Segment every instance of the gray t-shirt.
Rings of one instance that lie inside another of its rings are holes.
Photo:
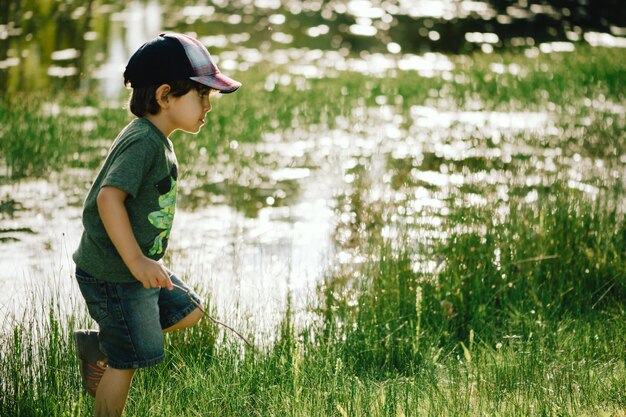
[[[175,211],[178,172],[176,158],[171,141],[167,138],[148,120],[141,118],[134,120],[122,130],[112,145],[108,155],[85,200],[83,211],[83,223],[84,229],[79,246],[72,257],[79,268],[99,279],[111,282],[131,282],[136,280],[124,263],[109,237],[99,216],[96,199],[102,186],[114,186],[128,193],[125,203],[134,235],[145,256],[155,260],[162,258],[166,250]]]

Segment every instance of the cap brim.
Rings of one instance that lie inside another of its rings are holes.
[[[189,77],[190,79],[217,90],[224,94],[231,93],[237,90],[242,84],[239,82],[218,72],[210,76]]]

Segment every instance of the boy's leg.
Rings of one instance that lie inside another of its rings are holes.
[[[107,367],[101,379],[97,385],[97,389],[95,399],[95,416],[98,417],[120,416],[125,406],[133,377],[135,373],[136,369],[118,369]],[[199,321],[203,313],[197,308],[176,324],[162,331],[164,333],[193,326]]]
[[[111,367],[107,367],[97,387],[95,399],[95,417],[118,417],[122,414],[136,369],[116,369]],[[203,315],[202,311],[198,307],[184,318],[175,324],[163,330],[163,333],[190,327],[197,323]]]
[[[94,413],[95,417],[117,417],[121,416],[127,399],[133,377],[135,373],[136,369],[117,369],[108,367],[104,373],[97,390],[95,398]]]
[[[203,315],[202,311],[198,307],[190,313],[181,320],[173,325],[164,329],[163,328],[163,333],[167,333],[172,331],[186,328],[191,327],[197,323],[201,319]]]
[[[197,307],[202,305],[201,299],[195,292],[176,276],[172,272],[168,270],[172,282],[175,286],[173,290],[162,288],[159,295],[159,312],[161,327],[165,333],[194,326],[203,316],[202,310]]]
[[[76,277],[91,314],[99,326],[98,340],[102,350],[107,356],[108,366],[101,375],[100,381],[93,384],[97,386],[94,412],[96,417],[121,416],[127,399],[135,369],[155,365],[163,359],[163,337],[158,308],[159,289],[145,289],[139,281],[126,283],[108,283],[89,276],[81,275],[77,273]]]

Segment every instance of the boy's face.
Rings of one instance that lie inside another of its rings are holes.
[[[173,130],[179,129],[194,134],[198,133],[206,121],[205,116],[212,108],[210,101],[210,90],[203,94],[194,88],[181,97],[170,97],[171,102],[168,111]]]

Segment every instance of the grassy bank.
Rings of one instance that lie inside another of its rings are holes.
[[[168,337],[166,363],[138,373],[126,415],[197,416],[460,416],[464,415],[507,416],[626,416],[626,351],[626,326],[623,302],[626,288],[624,219],[609,192],[592,202],[579,192],[555,186],[541,204],[513,204],[508,218],[494,221],[495,205],[476,210],[458,209],[443,228],[450,237],[434,246],[434,253],[445,255],[445,265],[433,274],[416,273],[410,262],[411,242],[393,246],[382,239],[369,243],[370,260],[358,267],[359,281],[346,280],[338,268],[320,288],[316,319],[307,327],[295,326],[293,313],[287,311],[277,332],[277,343],[257,353],[245,348],[230,334],[223,335],[207,319],[195,328]],[[2,335],[0,357],[0,415],[25,416],[47,416],[90,415],[93,402],[80,387],[77,364],[70,344],[70,330],[85,320],[82,315],[62,319],[54,301],[48,315],[39,321],[25,320],[10,333]]]
[[[626,59],[624,49],[608,49],[580,46],[575,52],[544,54],[529,59],[523,52],[483,55],[449,57],[454,69],[423,78],[415,71],[397,71],[393,76],[379,77],[347,71],[317,79],[289,76],[290,83],[284,86],[277,82],[268,88],[268,82],[289,71],[286,67],[261,64],[245,74],[234,74],[243,81],[244,87],[235,94],[216,101],[215,108],[201,134],[190,141],[184,133],[179,140],[175,137],[179,159],[191,167],[201,152],[213,164],[218,154],[228,153],[230,142],[255,143],[261,140],[263,133],[319,125],[325,128],[333,128],[340,117],[353,119],[354,109],[379,106],[381,96],[409,121],[411,106],[424,105],[448,110],[515,111],[548,111],[562,116],[565,132],[577,152],[584,156],[615,157],[624,153],[624,117],[613,113],[612,107],[624,102],[626,71],[621,63]],[[121,128],[132,119],[132,115],[122,108],[123,102],[109,103],[79,92],[72,96],[62,92],[49,94],[18,94],[0,99],[0,176],[8,178],[38,176],[70,166],[95,168],[100,162],[102,155]],[[585,139],[580,138],[580,120],[587,118]]]

